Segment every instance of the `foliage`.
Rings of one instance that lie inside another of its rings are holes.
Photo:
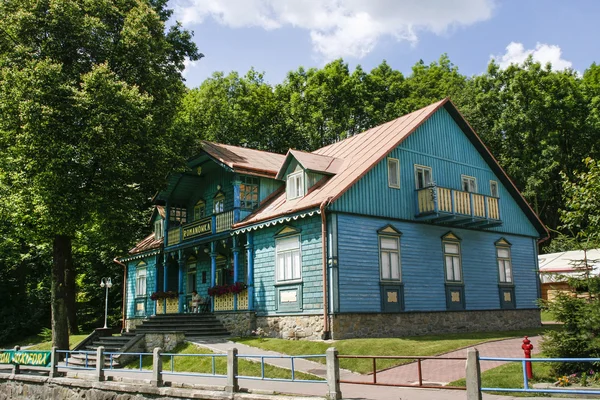
[[[544,352],[548,357],[563,358],[600,358],[600,298],[598,297],[600,285],[600,277],[593,277],[585,280],[575,279],[569,279],[570,284],[576,286],[581,290],[590,291],[592,297],[586,296],[580,297],[572,293],[560,293],[553,301],[543,303],[543,307],[552,313],[556,321],[563,322],[563,329],[549,332],[545,336],[542,345]],[[556,375],[567,375],[584,371],[590,368],[589,363],[558,363],[553,366]],[[593,368],[598,369],[600,363],[594,363]]]
[[[216,297],[231,293],[236,294],[241,292],[247,288],[246,284],[242,282],[236,282],[233,284],[217,285],[213,287],[208,288],[208,295],[211,296]]]
[[[140,230],[140,211],[148,207],[148,200],[171,168],[182,161],[187,138],[174,134],[170,129],[175,110],[185,90],[181,75],[185,58],[197,59],[199,55],[189,33],[174,23],[166,30],[165,23],[171,14],[164,1],[134,0],[87,0],[83,1],[67,0],[8,0],[0,2],[0,118],[0,168],[3,183],[0,187],[0,208],[12,224],[25,225],[28,241],[48,246],[45,256],[52,259],[52,322],[55,344],[62,348],[68,346],[67,318],[72,331],[77,329],[75,318],[76,268],[98,282],[103,270],[96,267],[110,262],[100,253],[91,254],[83,272],[79,253],[71,251],[89,244],[88,237],[101,237],[101,247],[112,248],[113,253],[124,251]],[[25,242],[17,254],[30,254]],[[54,243],[51,256],[48,243]]]
[[[158,292],[153,292],[150,297],[153,301],[165,299],[174,299],[178,298],[179,294],[179,293],[172,291],[166,291],[168,292],[160,291],[156,291]]]

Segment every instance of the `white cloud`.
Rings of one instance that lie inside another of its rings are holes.
[[[247,27],[258,27],[268,30],[289,26],[307,30],[313,43],[313,49],[326,60],[347,56],[360,58],[372,51],[380,38],[388,36],[400,41],[418,42],[418,31],[429,31],[439,35],[455,27],[468,25],[491,18],[495,0],[298,0],[174,0],[175,17],[186,26],[201,23],[207,18],[212,18],[221,24],[234,28]]]
[[[189,73],[190,69],[194,68],[197,64],[197,61],[192,61],[188,59],[185,59],[184,62],[184,69],[182,73],[182,76],[185,77]]]
[[[551,63],[553,70],[563,70],[572,67],[572,62],[566,60],[562,58],[562,49],[557,45],[551,45],[539,43],[536,44],[535,49],[526,49],[522,43],[511,42],[506,48],[506,53],[502,55],[492,56],[490,57],[496,60],[500,67],[504,69],[513,64],[521,65],[529,56],[532,56],[533,60],[539,62],[543,65]]]

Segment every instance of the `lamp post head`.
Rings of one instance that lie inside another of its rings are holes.
[[[100,285],[103,289],[104,287],[111,288],[112,286],[111,278],[102,277]]]

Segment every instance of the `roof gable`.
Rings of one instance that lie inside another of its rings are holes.
[[[285,178],[286,171],[292,160],[296,160],[303,169],[307,171],[316,172],[325,175],[335,175],[342,167],[344,160],[322,155],[295,150],[290,149],[287,154],[284,161],[277,174],[276,179],[281,180]]]
[[[545,236],[549,233],[543,224],[481,140],[449,99],[446,98],[421,109],[341,141],[319,149],[311,154],[342,160],[337,173],[301,198],[286,201],[285,192],[273,197],[270,202],[257,210],[243,221],[234,226],[237,228],[268,220],[289,213],[317,207],[324,202],[329,204],[337,200],[384,158],[422,125],[434,114],[443,107],[447,111],[458,126],[505,187],[540,235]]]

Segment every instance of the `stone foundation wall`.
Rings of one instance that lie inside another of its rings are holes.
[[[172,331],[174,332],[150,333],[145,334],[145,344],[147,352],[152,352],[154,348],[160,347],[163,352],[169,352],[173,350],[178,344],[183,343],[186,335],[182,332]]]
[[[131,330],[135,330],[137,326],[141,325],[142,323],[145,319],[143,318],[132,318],[130,319],[126,319],[125,324],[125,328],[127,332],[130,332]]]
[[[228,332],[233,336],[238,336],[242,337],[247,336],[251,336],[253,331],[256,329],[256,317],[254,312],[215,312],[214,315],[223,325]]]
[[[256,317],[256,327],[262,329],[268,337],[272,337],[296,340],[320,340],[323,332],[323,315],[299,315],[283,316],[266,316]]]
[[[500,331],[534,328],[541,326],[540,311],[536,309],[525,309],[523,310],[495,310],[473,311],[425,312],[411,312],[394,314],[390,313],[364,313],[338,314],[331,317],[332,338],[337,340],[344,339],[366,337],[395,337],[450,333]]]

